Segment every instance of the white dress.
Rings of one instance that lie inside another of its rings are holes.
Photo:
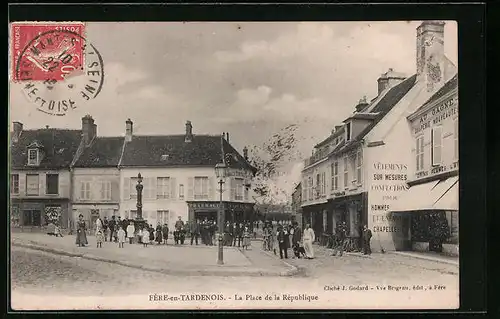
[[[310,258],[314,258],[314,254],[312,242],[313,243],[315,239],[315,234],[312,228],[309,228],[303,231],[303,243],[306,255],[306,257]]]
[[[134,236],[134,232],[135,230],[133,225],[128,225],[127,228],[127,237],[129,238],[133,238]]]
[[[142,232],[142,243],[147,244],[151,243],[150,242],[149,235],[150,235],[149,231],[146,230]]]

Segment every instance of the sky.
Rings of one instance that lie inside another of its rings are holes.
[[[390,68],[408,75],[414,74],[416,69],[416,30],[420,21],[396,22],[263,22],[227,23],[212,22],[86,23],[86,37],[103,56],[105,74],[104,85],[99,96],[62,117],[51,116],[36,110],[35,106],[23,94],[18,83],[10,86],[10,122],[21,121],[26,129],[49,127],[80,129],[83,115],[89,114],[94,118],[100,136],[124,136],[126,119],[130,118],[134,123],[134,134],[183,134],[186,120],[192,121],[194,134],[218,134],[228,131],[231,144],[241,151],[245,145],[262,145],[273,133],[290,124],[297,124],[297,152],[303,157],[310,155],[314,145],[329,135],[331,130],[352,112],[359,99],[365,96],[370,99],[377,95],[377,78]],[[448,20],[445,26],[445,53],[457,66],[457,23]],[[288,185],[300,180],[300,163],[291,163],[285,168]]]

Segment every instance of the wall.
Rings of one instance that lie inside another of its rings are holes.
[[[147,191],[143,190],[143,217],[152,223],[156,224],[157,211],[169,211],[168,223],[173,224],[180,215],[184,221],[188,220],[188,206],[186,201],[219,201],[218,180],[215,175],[215,169],[211,167],[178,167],[173,168],[122,168],[120,171],[120,183],[121,187],[120,202],[120,215],[125,218],[129,212],[136,209],[136,198],[130,198],[130,193],[136,194],[135,186],[132,190],[129,186],[131,176],[136,178],[139,172],[143,178],[143,184],[152,185],[152,192],[148,195]],[[194,199],[193,194],[190,190],[189,179],[196,176],[208,177],[208,199]],[[156,177],[168,177],[172,180],[170,186],[175,185],[174,193],[171,186],[171,198],[167,199],[156,199]],[[230,178],[226,178],[223,188],[223,200],[228,201],[245,203],[246,202],[253,202],[251,191],[246,199],[236,201],[230,198],[231,193],[230,188]],[[184,198],[179,197],[179,184],[184,185]]]
[[[407,94],[377,125],[365,138],[367,144],[374,141],[384,141],[383,145],[365,148],[365,176],[368,194],[368,227],[373,231],[372,246],[374,251],[389,250],[404,250],[408,244],[409,236],[407,229],[409,225],[407,218],[390,213],[391,205],[395,204],[408,189],[407,181],[412,174],[412,156],[411,149],[412,137],[410,127],[406,118],[410,111],[419,105],[415,102],[429,97],[422,97],[422,86],[417,83]]]
[[[76,203],[107,203],[105,202],[114,203],[118,203],[120,200],[120,174],[118,168],[75,168],[73,171],[73,202]],[[111,184],[111,199],[102,199],[100,194],[102,181],[109,181]],[[90,199],[85,199],[81,197],[81,182],[85,181],[90,182],[90,187],[91,195]]]
[[[12,169],[11,174],[19,174],[19,194],[11,194],[11,198],[21,198],[25,197],[30,198],[63,198],[70,199],[70,189],[71,175],[69,170],[21,170],[17,171]],[[26,174],[39,174],[39,195],[37,196],[32,195],[28,196],[26,194]],[[45,195],[46,183],[46,174],[59,174],[59,194],[55,195]]]
[[[458,170],[458,153],[455,152],[455,136],[458,136],[458,131],[455,131],[455,125],[458,125],[458,90],[453,90],[431,105],[430,105],[411,118],[412,142],[412,152],[413,160],[412,164],[416,169],[416,145],[417,137],[424,136],[424,151],[423,170],[416,171],[412,175],[411,179],[416,180],[429,177],[434,175],[438,175],[446,172]],[[442,130],[441,165],[436,166],[432,166],[432,130],[439,126]]]

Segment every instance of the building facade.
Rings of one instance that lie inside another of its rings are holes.
[[[134,219],[137,215],[137,182],[139,172],[143,178],[142,205],[142,217],[152,224],[165,223],[173,225],[179,216],[185,221],[206,218],[216,220],[220,198],[219,185],[214,166],[224,160],[228,168],[223,185],[222,199],[225,212],[225,220],[233,222],[253,219],[253,202],[250,192],[250,185],[255,169],[248,163],[246,149],[242,157],[229,143],[229,134],[221,136],[197,135],[193,134],[191,121],[186,123],[186,133],[179,135],[157,136],[133,135],[133,121],[127,120],[126,125],[125,145],[118,165],[120,173],[120,216]]]
[[[118,169],[118,165],[124,145],[124,137],[101,137],[97,136],[97,126],[91,116],[82,117],[83,146],[75,157],[75,159],[72,164],[72,176],[73,192],[72,196],[73,208],[71,219],[72,225],[78,219],[78,215],[82,214],[87,224],[94,225],[96,219],[105,217],[110,218],[114,215],[118,215],[120,200],[120,173]],[[91,226],[91,232],[95,231]]]
[[[458,255],[459,213],[458,201],[459,195],[459,136],[458,113],[458,77],[456,76],[450,80],[420,108],[408,117],[409,124],[412,132],[412,173],[409,177],[407,183],[409,188],[403,199],[405,204],[393,207],[395,215],[408,220],[408,236],[412,250],[416,250],[444,252],[451,255]]]
[[[331,135],[316,146],[313,156],[306,160],[303,172],[302,207],[304,216],[316,231],[334,234],[338,222],[346,222],[350,248],[359,250],[362,225],[366,225],[373,231],[372,246],[373,251],[400,250],[411,250],[409,218],[393,213],[393,208],[405,204],[404,196],[410,187],[407,183],[413,173],[413,162],[412,147],[414,138],[407,117],[422,106],[456,74],[456,67],[444,56],[444,23],[439,21],[426,21],[417,28],[417,74],[408,77],[391,69],[377,80],[378,95],[368,103],[364,97],[356,106],[354,113],[332,131]],[[324,171],[329,178],[323,182]],[[325,183],[328,191],[324,194]]]
[[[70,166],[75,154],[81,146],[81,130],[73,130],[55,129],[47,127],[45,129],[23,130],[23,124],[19,122],[14,122],[10,148],[10,196],[11,226],[36,229],[44,227],[50,222],[57,223],[63,227],[69,226],[71,206],[71,175]]]

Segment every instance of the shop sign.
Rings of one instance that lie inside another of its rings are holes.
[[[250,178],[252,177],[252,173],[247,170],[241,169],[229,169],[227,173],[227,176],[230,177],[239,177]]]
[[[372,224],[372,231],[376,233],[399,233],[402,231],[401,224],[401,218],[398,216],[393,216],[391,212],[391,207],[396,201],[400,200],[400,196],[407,191],[408,187],[407,183],[408,177],[408,165],[404,163],[387,163],[377,162],[373,164],[372,182],[370,186],[370,197],[369,214]]]
[[[445,101],[413,121],[414,125],[414,133],[417,134],[424,130],[429,128],[434,125],[436,125],[448,118],[457,114],[458,112],[458,98],[456,95],[451,98]]]
[[[446,172],[452,171],[458,169],[458,162],[454,162],[453,164],[447,165],[435,166],[428,170],[419,172],[415,174],[416,179],[417,178],[421,178],[440,174]]]

